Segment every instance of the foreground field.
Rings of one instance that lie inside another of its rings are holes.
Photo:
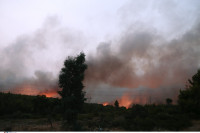
[[[200,131],[200,120],[193,120],[192,123],[193,124],[189,127],[184,129],[184,131]]]
[[[44,119],[8,119],[0,120],[0,130],[3,131],[60,131],[61,129],[61,121],[53,121],[52,124],[52,128],[51,125],[48,120],[49,119],[42,118]]]
[[[127,109],[124,107],[118,107],[110,105],[104,106],[102,104],[90,103],[85,103],[82,110],[78,113],[77,121],[71,125],[67,124],[63,125],[63,115],[61,103],[60,99],[50,98],[43,96],[31,96],[11,94],[0,93],[0,131],[186,131],[199,131],[198,125],[198,121],[200,117],[199,114],[190,112],[183,112],[180,106],[176,105],[168,104],[163,104],[157,105],[153,104],[141,105],[134,105]],[[190,127],[192,123],[194,127]]]
[[[60,120],[52,121],[52,126],[48,119],[44,118],[40,119],[8,119],[0,120],[0,131],[63,131],[62,126],[62,121]],[[182,131],[200,131],[200,121],[194,120],[193,119],[191,127],[183,128]],[[87,127],[87,131],[123,131],[123,129],[119,128],[115,127],[117,128],[111,127],[113,128],[98,128],[100,127],[92,128],[88,128],[88,126],[85,127]],[[157,131],[156,129],[155,131]]]

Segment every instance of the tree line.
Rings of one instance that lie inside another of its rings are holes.
[[[84,86],[82,82],[84,79],[84,73],[87,68],[87,64],[85,62],[85,54],[81,52],[78,56],[74,57],[69,57],[65,60],[64,65],[60,72],[59,77],[59,86],[61,89],[58,93],[61,97],[60,99],[56,98],[48,98],[45,96],[30,96],[17,94],[5,93],[0,93],[0,118],[9,117],[9,116],[21,118],[38,117],[47,117],[53,119],[61,119],[63,122],[63,130],[89,130],[98,127],[100,130],[100,127],[106,128],[111,127],[120,127],[120,128],[128,131],[139,130],[180,130],[181,128],[189,125],[189,119],[199,118],[200,112],[200,70],[190,79],[188,80],[188,84],[184,90],[180,90],[180,93],[178,97],[178,105],[172,105],[172,100],[168,98],[166,101],[167,105],[133,105],[131,108],[127,109],[124,107],[119,107],[119,104],[117,100],[115,101],[114,106],[104,106],[100,104],[94,104],[84,103],[86,99],[85,97],[85,93],[83,90]],[[81,128],[80,120],[85,121],[82,125],[87,125],[85,129]],[[97,118],[94,121],[93,118]]]

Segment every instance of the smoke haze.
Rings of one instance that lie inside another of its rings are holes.
[[[160,2],[152,0],[153,1],[130,1],[122,3],[115,2],[121,6],[115,8],[116,12],[110,11],[109,4],[104,9],[110,13],[104,13],[101,8],[94,10],[95,6],[85,11],[86,13],[85,18],[87,23],[78,23],[79,20],[72,22],[79,25],[71,26],[67,26],[62,23],[62,17],[57,14],[46,18],[41,27],[31,32],[22,34],[8,44],[4,44],[2,40],[0,43],[0,87],[0,91],[34,95],[43,94],[50,96],[57,97],[59,71],[63,67],[63,63],[67,56],[75,56],[83,50],[86,55],[86,61],[88,65],[84,81],[87,97],[91,98],[89,102],[94,102],[101,103],[106,102],[113,103],[117,98],[121,105],[131,106],[124,102],[129,101],[142,104],[149,103],[162,103],[167,98],[172,98],[175,102],[180,89],[184,89],[187,79],[194,75],[200,67],[200,25],[199,12],[200,2],[195,0],[188,4],[187,1],[180,2],[175,0],[171,1],[165,1]],[[0,31],[3,40],[3,32]],[[63,21],[66,22],[70,20],[67,15],[68,20]],[[96,5],[95,2],[90,5]],[[77,9],[77,12],[81,14]]]
[[[184,87],[188,78],[195,74],[197,70],[200,66],[200,60],[199,62],[200,54],[200,26],[198,23],[190,30],[177,39],[169,40],[171,41],[162,40],[162,37],[151,32],[134,32],[127,31],[127,34],[123,34],[118,41],[117,44],[119,44],[119,49],[113,48],[111,43],[100,43],[97,49],[96,55],[90,56],[88,58],[88,63],[89,67],[86,73],[86,81],[89,85],[91,83],[98,84],[106,84],[117,87],[133,89],[136,88],[143,87],[147,88],[141,95],[142,98],[145,94],[146,98],[151,97],[158,97],[157,100],[161,102],[161,98],[166,98],[166,95],[174,99],[178,94],[179,90]],[[152,90],[156,94],[150,93]],[[133,92],[136,94],[139,92]]]

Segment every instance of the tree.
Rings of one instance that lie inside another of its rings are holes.
[[[200,112],[200,68],[194,76],[193,74],[191,81],[190,79],[188,80],[189,84],[190,85],[186,85],[186,89],[184,90],[180,90],[180,92],[178,102],[182,109],[187,112],[190,112],[199,114]]]
[[[79,53],[81,54],[76,57],[68,57],[68,59],[66,59],[64,63],[64,67],[61,69],[59,77],[59,87],[63,90],[59,91],[58,92],[58,93],[61,97],[63,110],[64,116],[64,120],[67,120],[67,122],[71,123],[76,121],[77,114],[82,108],[83,104],[86,99],[84,98],[85,92],[84,94],[83,89],[84,87],[82,82],[84,79],[84,73],[87,68],[87,66],[85,63],[85,54],[83,53]]]
[[[172,99],[168,98],[167,97],[166,102],[167,105],[171,105],[173,101]]]
[[[114,104],[117,109],[119,106],[119,102],[116,100]]]

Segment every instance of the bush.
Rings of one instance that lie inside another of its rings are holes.
[[[122,116],[117,116],[119,117],[115,117],[112,121],[112,126],[115,127],[124,127],[126,123],[125,118]]]

